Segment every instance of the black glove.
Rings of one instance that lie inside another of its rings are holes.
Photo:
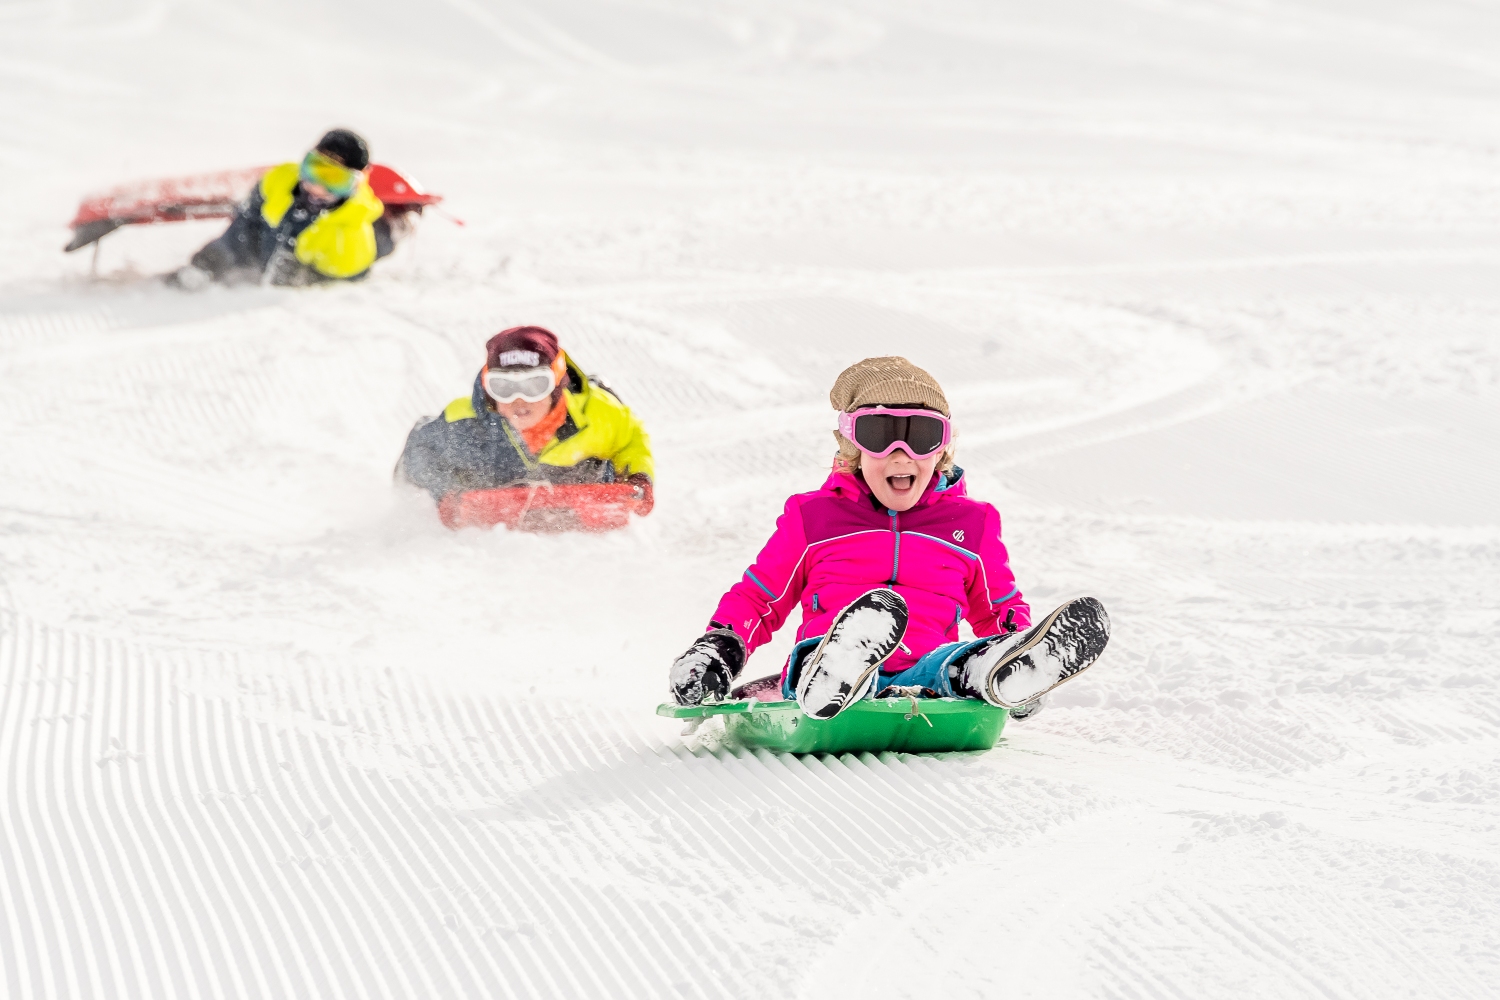
[[[742,671],[747,658],[745,643],[733,630],[720,626],[702,635],[672,665],[669,676],[669,687],[672,698],[680,705],[695,705],[707,700],[721,700],[728,696],[732,684]]]
[[[637,497],[635,512],[640,516],[644,516],[650,513],[654,506],[654,493],[653,484],[650,476],[644,473],[635,473],[628,477],[626,482],[636,487]]]

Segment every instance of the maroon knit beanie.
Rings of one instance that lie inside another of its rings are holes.
[[[495,335],[486,343],[487,355],[486,366],[493,369],[506,368],[531,368],[551,365],[560,352],[557,337],[546,329],[535,326],[521,326],[505,330]]]

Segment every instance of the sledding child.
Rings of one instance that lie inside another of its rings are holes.
[[[771,538],[742,578],[722,597],[708,629],[670,668],[670,695],[681,705],[727,698],[747,659],[800,604],[803,621],[782,676],[744,686],[735,695],[794,699],[809,717],[830,719],[856,701],[885,692],[980,699],[1010,709],[1013,719],[1032,714],[1047,691],[1093,664],[1108,643],[1109,621],[1100,601],[1085,597],[1066,603],[1034,624],[1010,568],[996,508],[968,497],[962,471],[954,465],[948,400],[934,377],[901,357],[861,360],[838,376],[829,397],[839,414],[838,453],[833,472],[820,490],[791,496]],[[957,625],[966,617],[977,638],[961,642]]]
[[[194,291],[213,282],[231,283],[262,282],[278,285],[301,285],[362,278],[377,259],[391,254],[397,242],[413,228],[414,220],[401,206],[386,207],[372,192],[366,174],[370,163],[369,148],[362,137],[348,129],[332,129],[300,160],[271,167],[237,207],[227,231],[198,251],[187,265],[168,276],[168,283]]]
[[[585,374],[560,346],[555,334],[541,327],[524,326],[504,330],[487,341],[485,362],[476,377],[470,394],[453,400],[438,416],[422,420],[411,430],[397,468],[397,476],[429,492],[437,501],[452,493],[539,483],[563,484],[629,482],[637,488],[639,514],[648,513],[653,503],[653,465],[648,436],[638,418],[600,381]]]

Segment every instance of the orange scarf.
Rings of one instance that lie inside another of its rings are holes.
[[[550,412],[539,422],[521,433],[526,446],[532,455],[537,455],[549,442],[567,418],[567,410],[563,396],[560,394],[556,403]]]

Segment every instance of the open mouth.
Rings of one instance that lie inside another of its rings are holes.
[[[908,491],[913,487],[915,479],[915,475],[903,475],[901,476],[889,476],[886,480],[891,489],[899,494]]]

